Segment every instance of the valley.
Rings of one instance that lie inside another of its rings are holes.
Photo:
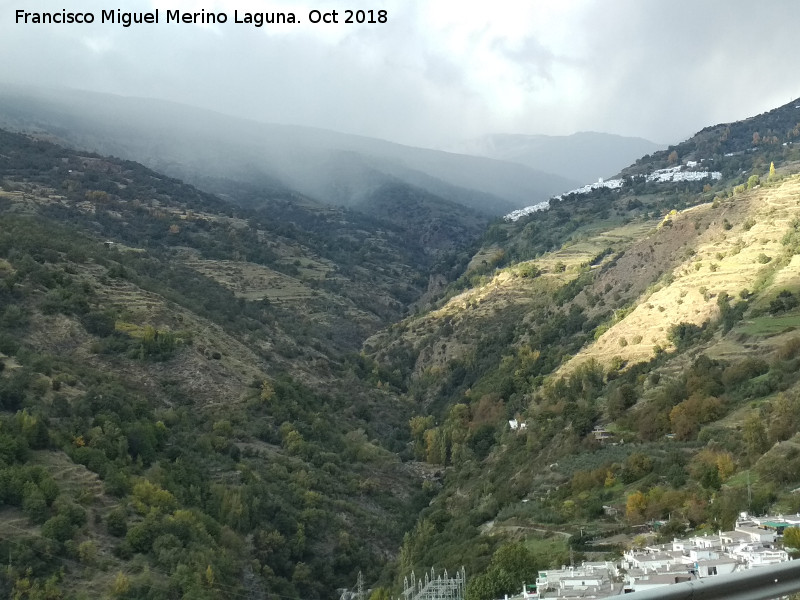
[[[348,159],[358,179],[341,179],[328,201],[291,186],[291,178],[235,178],[235,171],[193,171],[199,188],[133,162],[70,147],[76,131],[49,132],[46,118],[29,135],[0,131],[0,552],[10,563],[0,576],[0,594],[25,598],[333,598],[354,587],[360,572],[375,600],[397,596],[409,573],[466,569],[468,600],[489,600],[516,591],[517,579],[574,561],[616,557],[642,534],[649,542],[731,528],[739,512],[796,513],[800,401],[800,152],[794,144],[799,119],[792,103],[749,120],[705,129],[686,142],[645,156],[612,178],[620,185],[592,186],[551,197],[547,208],[505,221],[506,203],[476,209],[493,192],[463,183],[469,201],[458,201],[459,184],[386,167],[380,176]],[[654,173],[692,172],[703,158],[720,177],[647,177]],[[428,156],[442,174],[462,159]]]

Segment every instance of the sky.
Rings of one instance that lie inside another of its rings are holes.
[[[800,7],[798,0],[768,0],[758,3],[736,0],[527,0],[300,0],[128,0],[114,4],[106,0],[39,0],[26,7],[22,0],[0,0],[0,86],[4,82],[67,87],[122,95],[164,99],[267,122],[314,126],[425,147],[444,148],[487,133],[568,135],[577,131],[597,131],[640,137],[666,144],[679,142],[705,126],[755,115],[800,97],[796,44]],[[14,22],[17,9],[44,12],[94,12],[95,24],[34,25]],[[134,12],[159,10],[161,23],[130,26],[99,22],[101,10],[115,8]],[[229,22],[223,25],[164,23],[167,10],[225,12]],[[257,26],[233,23],[235,12],[292,12],[301,23]],[[386,10],[387,23],[345,24],[345,10]],[[309,12],[338,13],[339,24],[310,23]]]

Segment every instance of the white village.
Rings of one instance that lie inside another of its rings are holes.
[[[656,170],[642,178],[649,183],[672,183],[701,181],[707,179],[715,181],[722,177],[722,172],[702,170],[698,161],[687,161],[685,165],[679,165]],[[625,179],[611,179],[605,180],[600,178],[597,182],[585,185],[553,197],[552,200],[560,201],[564,197],[574,194],[583,195],[599,189],[608,189],[613,190],[622,188],[625,184]],[[513,211],[503,217],[505,221],[512,222],[530,214],[551,208],[549,200]]]
[[[626,551],[618,561],[590,562],[540,572],[535,583],[524,583],[519,599],[562,598],[598,599],[657,588],[683,582],[704,579],[773,565],[791,560],[789,553],[783,546],[783,533],[785,529],[800,526],[800,514],[791,516],[779,515],[756,517],[743,512],[737,520],[733,530],[697,535],[663,544],[645,545]]]

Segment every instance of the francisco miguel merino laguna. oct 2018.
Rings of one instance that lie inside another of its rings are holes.
[[[213,12],[203,9],[198,12],[189,12],[177,10],[156,10],[148,12],[127,12],[120,9],[101,10],[98,20],[94,12],[73,12],[63,9],[59,12],[29,12],[23,9],[17,9],[15,15],[15,23],[20,24],[107,24],[118,24],[127,28],[133,25],[166,23],[167,24],[192,24],[211,25],[231,23],[236,24],[247,24],[258,28],[267,25],[301,23],[294,12],[241,12],[235,9],[232,20],[225,12]],[[384,24],[388,22],[388,10],[334,10],[322,11],[313,9],[308,12],[307,22],[314,24]]]

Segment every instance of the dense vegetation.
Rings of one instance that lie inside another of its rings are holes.
[[[207,261],[244,259],[289,276],[307,264],[308,249],[298,267],[285,253],[288,237],[272,237],[256,211],[249,213],[133,164],[84,155],[3,132],[0,232],[0,452],[2,554],[10,560],[0,577],[2,596],[32,598],[112,596],[121,598],[228,597],[269,592],[288,597],[328,597],[335,588],[352,585],[360,569],[374,581],[427,495],[390,451],[404,447],[406,410],[387,402],[378,386],[385,373],[352,350],[374,321],[347,331],[331,313],[329,323],[287,304],[240,297],[223,281],[210,278],[180,259],[189,249]],[[406,277],[420,277],[405,266],[371,274],[359,265],[349,281],[370,283],[372,294],[357,300],[387,307],[377,319],[396,314],[421,293]],[[324,281],[319,298],[309,297],[306,307],[347,304],[353,286],[341,285],[342,296],[324,295]],[[392,268],[385,246],[389,233],[361,258]],[[303,242],[326,245],[306,232]],[[380,302],[396,292],[403,301]],[[361,235],[375,235],[377,224]]]

